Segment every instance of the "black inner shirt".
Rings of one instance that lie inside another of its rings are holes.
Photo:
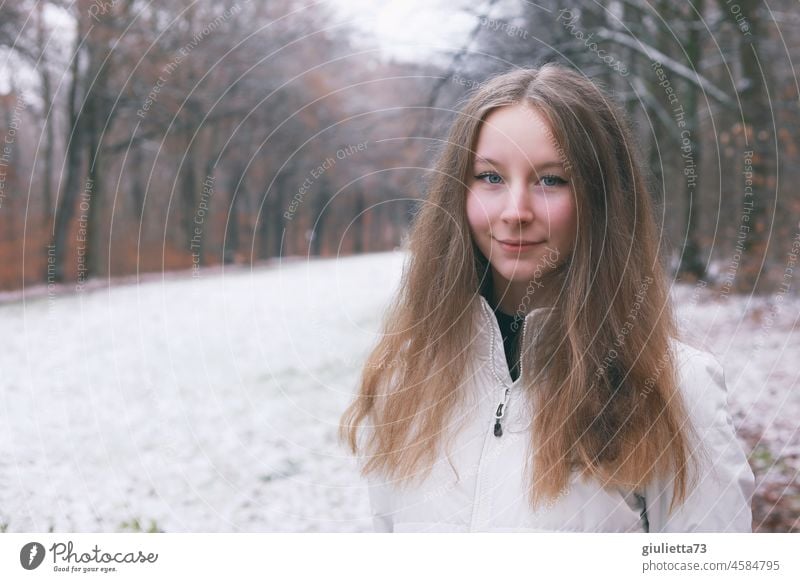
[[[519,376],[519,358],[518,349],[519,337],[521,333],[524,319],[524,315],[519,316],[515,315],[510,315],[503,312],[498,307],[494,307],[494,312],[498,322],[503,340],[505,355],[512,381],[516,381]]]

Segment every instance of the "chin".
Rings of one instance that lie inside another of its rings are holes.
[[[505,280],[511,282],[526,282],[532,279],[537,273],[535,268],[518,268],[515,270],[511,268],[509,269],[497,270],[497,273]]]
[[[525,280],[529,280],[535,277],[541,278],[556,269],[558,265],[547,260],[537,258],[534,260],[519,260],[515,266],[513,261],[505,264],[500,268],[495,267],[495,271],[508,280],[518,281]]]

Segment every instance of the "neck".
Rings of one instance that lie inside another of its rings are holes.
[[[560,281],[556,278],[542,278],[532,282],[525,281],[502,283],[495,278],[492,291],[491,304],[500,311],[509,315],[525,315],[538,307],[551,307],[555,305],[558,294],[561,290]]]

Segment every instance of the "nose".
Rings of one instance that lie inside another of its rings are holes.
[[[527,185],[516,183],[509,186],[506,193],[505,204],[500,218],[507,223],[527,223],[533,221],[534,217],[532,195],[528,190]]]

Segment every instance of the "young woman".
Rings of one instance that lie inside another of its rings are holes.
[[[415,218],[408,245],[409,256],[398,295],[384,321],[382,336],[364,366],[359,394],[342,418],[341,436],[360,457],[363,476],[367,477],[376,531],[751,531],[751,499],[755,479],[737,439],[728,410],[723,369],[714,357],[679,340],[659,251],[660,242],[636,147],[620,109],[586,77],[553,64],[499,75],[476,90],[456,117],[433,174],[427,200]]]

